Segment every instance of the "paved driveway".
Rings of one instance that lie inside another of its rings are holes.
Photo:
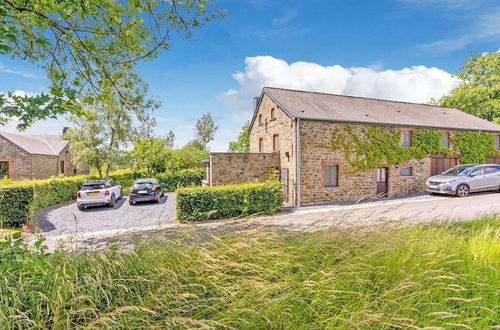
[[[55,236],[75,234],[102,234],[135,228],[151,228],[162,225],[176,218],[175,209],[175,193],[166,193],[159,204],[151,202],[138,203],[130,206],[126,196],[115,203],[117,204],[112,208],[106,206],[89,208],[83,211],[78,210],[75,202],[59,206],[49,208],[36,212],[36,219],[45,236]]]

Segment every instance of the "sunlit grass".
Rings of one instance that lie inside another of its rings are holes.
[[[10,272],[8,268],[0,268],[0,324],[5,328],[31,327],[50,328],[97,327],[136,328],[154,326],[180,328],[315,329],[328,328],[414,328],[429,327],[479,329],[499,325],[500,255],[500,218],[491,217],[469,223],[436,225],[423,225],[372,232],[334,229],[318,233],[273,234],[256,232],[213,239],[203,243],[188,243],[181,241],[151,240],[126,253],[115,249],[83,255],[61,253],[49,258],[48,263],[36,271]]]

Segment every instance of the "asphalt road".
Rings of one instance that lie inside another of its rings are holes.
[[[68,204],[52,207],[36,212],[35,214],[37,222],[42,231],[45,236],[70,235],[104,233],[119,230],[124,230],[136,228],[146,228],[158,226],[165,224],[176,218],[175,209],[175,193],[167,193],[161,198],[160,203],[149,202],[137,203],[130,206],[126,196],[116,202],[113,208],[104,206],[100,207],[92,207],[82,211],[78,210],[75,202]]]

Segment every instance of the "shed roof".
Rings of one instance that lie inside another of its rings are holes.
[[[377,99],[330,94],[277,88],[265,87],[262,93],[267,95],[286,113],[293,119],[297,118],[366,124],[373,124],[395,126],[422,127],[440,129],[470,130],[479,131],[500,132],[500,126],[488,121],[466,113],[457,109],[430,105]]]
[[[33,135],[14,133],[0,131],[0,135],[4,138],[31,154],[58,156],[63,150],[69,142],[62,139],[61,135],[49,135],[45,134],[41,135]]]

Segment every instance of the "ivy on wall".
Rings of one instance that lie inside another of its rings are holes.
[[[336,128],[333,133],[329,144],[320,146],[331,150],[343,152],[346,162],[345,170],[347,173],[360,172],[391,164],[402,163],[414,159],[420,160],[426,158],[429,154],[458,155],[463,163],[484,163],[486,156],[491,156],[499,154],[495,149],[493,135],[488,133],[470,132],[461,132],[454,135],[451,139],[454,148],[446,148],[441,145],[442,132],[436,130],[418,129],[413,129],[413,142],[411,147],[401,147],[401,130],[396,128],[380,127],[371,127],[345,126],[341,128]]]

